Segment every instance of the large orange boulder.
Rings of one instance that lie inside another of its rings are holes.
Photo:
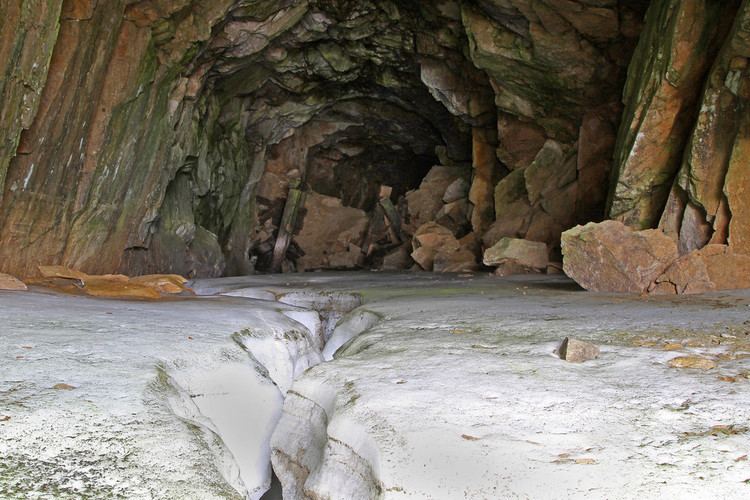
[[[677,245],[674,240],[658,230],[634,231],[618,221],[606,221],[601,223],[590,223],[583,226],[577,226],[563,233],[562,238],[563,265],[565,273],[587,290],[603,292],[616,292],[639,293],[647,292],[651,284],[679,257]]]

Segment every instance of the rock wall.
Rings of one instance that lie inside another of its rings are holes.
[[[272,269],[282,225],[291,235],[280,249],[283,269],[409,267],[428,234],[444,234],[454,252],[437,259],[444,270],[476,268],[482,251],[504,238],[523,238],[548,244],[551,259],[558,260],[560,233],[575,224],[602,220],[606,214],[638,229],[660,225],[685,253],[709,243],[727,244],[740,253],[750,239],[743,208],[747,35],[747,1],[440,0],[399,2],[364,0],[218,0],[27,1],[11,0],[0,5],[0,115],[4,129],[0,146],[0,272],[33,277],[39,264],[62,264],[92,273],[177,273],[189,276],[214,276]],[[303,190],[302,205],[283,220],[291,183]],[[455,169],[452,191],[427,179],[442,169]]]
[[[51,56],[34,48],[25,49],[34,55],[32,85],[27,85],[18,73],[24,66],[14,66],[9,81],[29,93],[27,115],[16,127],[18,147],[0,163],[5,179],[0,216],[0,257],[4,269],[23,275],[34,275],[38,264],[63,263],[95,273],[169,268],[181,273],[217,274],[223,271],[222,262],[207,263],[219,272],[182,264],[183,254],[222,253],[214,240],[201,234],[201,228],[170,202],[169,192],[179,189],[178,172],[188,173],[202,182],[203,193],[193,193],[182,200],[188,205],[199,205],[208,194],[228,198],[220,209],[222,217],[231,219],[241,203],[242,183],[249,178],[247,146],[238,118],[222,113],[223,124],[217,119],[220,96],[203,89],[208,83],[194,55],[195,45],[210,37],[211,27],[225,17],[231,2],[143,2],[64,1],[61,9],[38,10],[53,19],[39,22],[37,31],[45,33]],[[16,52],[36,41],[21,29],[2,31],[18,38],[10,41]],[[227,165],[227,173],[217,178],[216,159],[237,161],[239,165]],[[146,264],[134,255],[153,246],[158,248]],[[21,13],[33,12],[30,2],[22,2]],[[56,38],[47,26],[60,27]],[[230,129],[240,126],[240,132],[233,137]],[[5,97],[2,105],[14,104]],[[12,87],[4,94],[19,92]]]
[[[625,93],[626,110],[618,141],[609,215],[635,228],[659,227],[678,240],[681,253],[686,253],[710,243],[722,244],[731,240],[735,250],[748,252],[743,234],[746,219],[740,194],[742,190],[742,156],[744,106],[747,99],[748,1],[654,1],[647,16],[646,29],[634,56]],[[730,227],[734,227],[735,237],[730,237]]]

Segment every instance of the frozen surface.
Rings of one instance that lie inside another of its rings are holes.
[[[282,419],[272,439],[274,466],[291,497],[304,495],[346,499],[381,495],[385,498],[624,498],[749,498],[750,410],[750,380],[729,383],[719,379],[749,370],[750,301],[747,293],[675,299],[644,299],[582,293],[565,281],[441,279],[425,287],[426,276],[415,283],[370,284],[363,292],[366,307],[383,319],[339,351],[334,361],[314,367],[295,383],[286,400]],[[597,343],[602,349],[601,359],[580,365],[565,363],[551,354],[559,341],[569,335]],[[718,369],[707,371],[669,369],[668,360],[693,353],[717,358]],[[674,351],[661,348],[681,341],[686,345]],[[356,290],[360,284],[342,285]]]
[[[565,279],[514,279],[373,273],[314,273],[197,281],[193,287],[203,295],[235,294],[159,303],[112,301],[29,292],[0,294],[0,498],[91,498],[178,499],[259,498],[269,482],[269,454],[289,499],[312,497],[343,499],[652,498],[750,498],[750,380],[736,376],[750,370],[750,294],[741,292],[700,297],[640,298],[584,293]],[[579,365],[564,363],[551,354],[559,340],[569,335],[598,344],[603,352],[600,359]],[[719,368],[707,371],[668,368],[669,359],[690,353],[713,357]]]
[[[305,365],[306,361],[297,359],[301,347],[313,343],[313,337],[299,319],[314,327],[312,313],[274,302],[227,298],[208,298],[156,303],[114,301],[36,293],[0,293],[0,498],[146,498],[172,499],[259,498],[271,482],[269,439],[281,410],[282,394],[267,370],[253,355],[254,340],[271,345],[284,356],[270,357],[269,364],[280,384],[289,385],[296,365]],[[321,358],[317,349],[313,355],[315,363]]]

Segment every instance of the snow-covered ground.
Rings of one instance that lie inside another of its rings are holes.
[[[259,498],[267,488],[271,477],[268,441],[278,419],[283,398],[279,387],[289,386],[294,371],[306,368],[305,352],[314,339],[308,327],[320,330],[317,313],[270,301],[229,298],[204,298],[154,303],[117,301],[37,293],[0,293],[0,498],[109,498],[162,499]],[[312,358],[320,362],[320,348],[314,348]],[[252,354],[255,348],[264,365]]]
[[[0,293],[0,498],[211,498],[258,497],[267,483],[269,452],[288,498],[430,498],[434,499],[559,498],[737,498],[750,498],[750,380],[742,375],[750,372],[750,292],[676,298],[639,298],[581,292],[566,279],[527,277],[517,279],[373,273],[314,273],[198,281],[197,293],[234,295],[155,303],[111,301],[36,293]],[[601,358],[581,364],[565,363],[551,353],[565,335],[591,341],[602,347]],[[697,354],[713,358],[719,366],[709,371],[669,368],[671,358]],[[52,388],[61,383],[76,387],[70,390]]]

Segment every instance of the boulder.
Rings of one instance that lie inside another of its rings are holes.
[[[596,345],[573,338],[567,337],[562,340],[555,352],[562,360],[575,363],[579,363],[595,359],[599,357],[600,351]]]
[[[468,197],[470,186],[467,180],[463,178],[458,178],[447,187],[442,198],[443,203],[448,204]]]
[[[458,273],[475,271],[479,267],[475,253],[465,246],[460,246],[456,248],[449,246],[445,248],[441,249],[435,254],[433,262],[433,270],[436,272],[441,272],[445,273],[449,272]]]
[[[361,249],[369,223],[369,218],[363,210],[344,206],[341,199],[312,192],[306,196],[304,204],[305,212],[301,229],[294,237],[294,241],[304,253],[296,262],[299,271],[306,270],[330,268],[348,269],[360,267],[363,255]]]
[[[563,233],[562,238],[563,267],[566,274],[588,290],[603,292],[643,293],[678,258],[677,243],[659,230],[634,231],[617,221],[606,221],[601,223],[590,223],[583,226],[577,226]]]
[[[443,197],[450,186],[465,175],[465,169],[457,167],[439,166],[434,166],[423,179],[418,189],[408,192],[406,198],[409,218],[407,228],[413,232],[427,222],[435,220],[436,215],[443,206]]]
[[[17,278],[8,274],[0,273],[0,290],[10,290],[14,291],[21,290],[27,290],[27,286],[23,282]]]
[[[468,200],[464,198],[445,204],[438,212],[435,217],[436,222],[450,229],[455,234],[459,234],[465,230],[469,223],[468,217],[470,209]]]
[[[531,269],[539,271],[545,270],[548,264],[548,249],[545,243],[521,239],[504,237],[499,240],[496,244],[484,251],[483,261],[486,266],[502,266],[509,264],[523,268]]]
[[[750,288],[750,256],[733,252],[731,248],[725,245],[716,245],[712,244],[683,256],[674,262],[655,282],[650,288],[650,292],[656,294],[686,294],[701,293],[725,289],[731,289]]]

